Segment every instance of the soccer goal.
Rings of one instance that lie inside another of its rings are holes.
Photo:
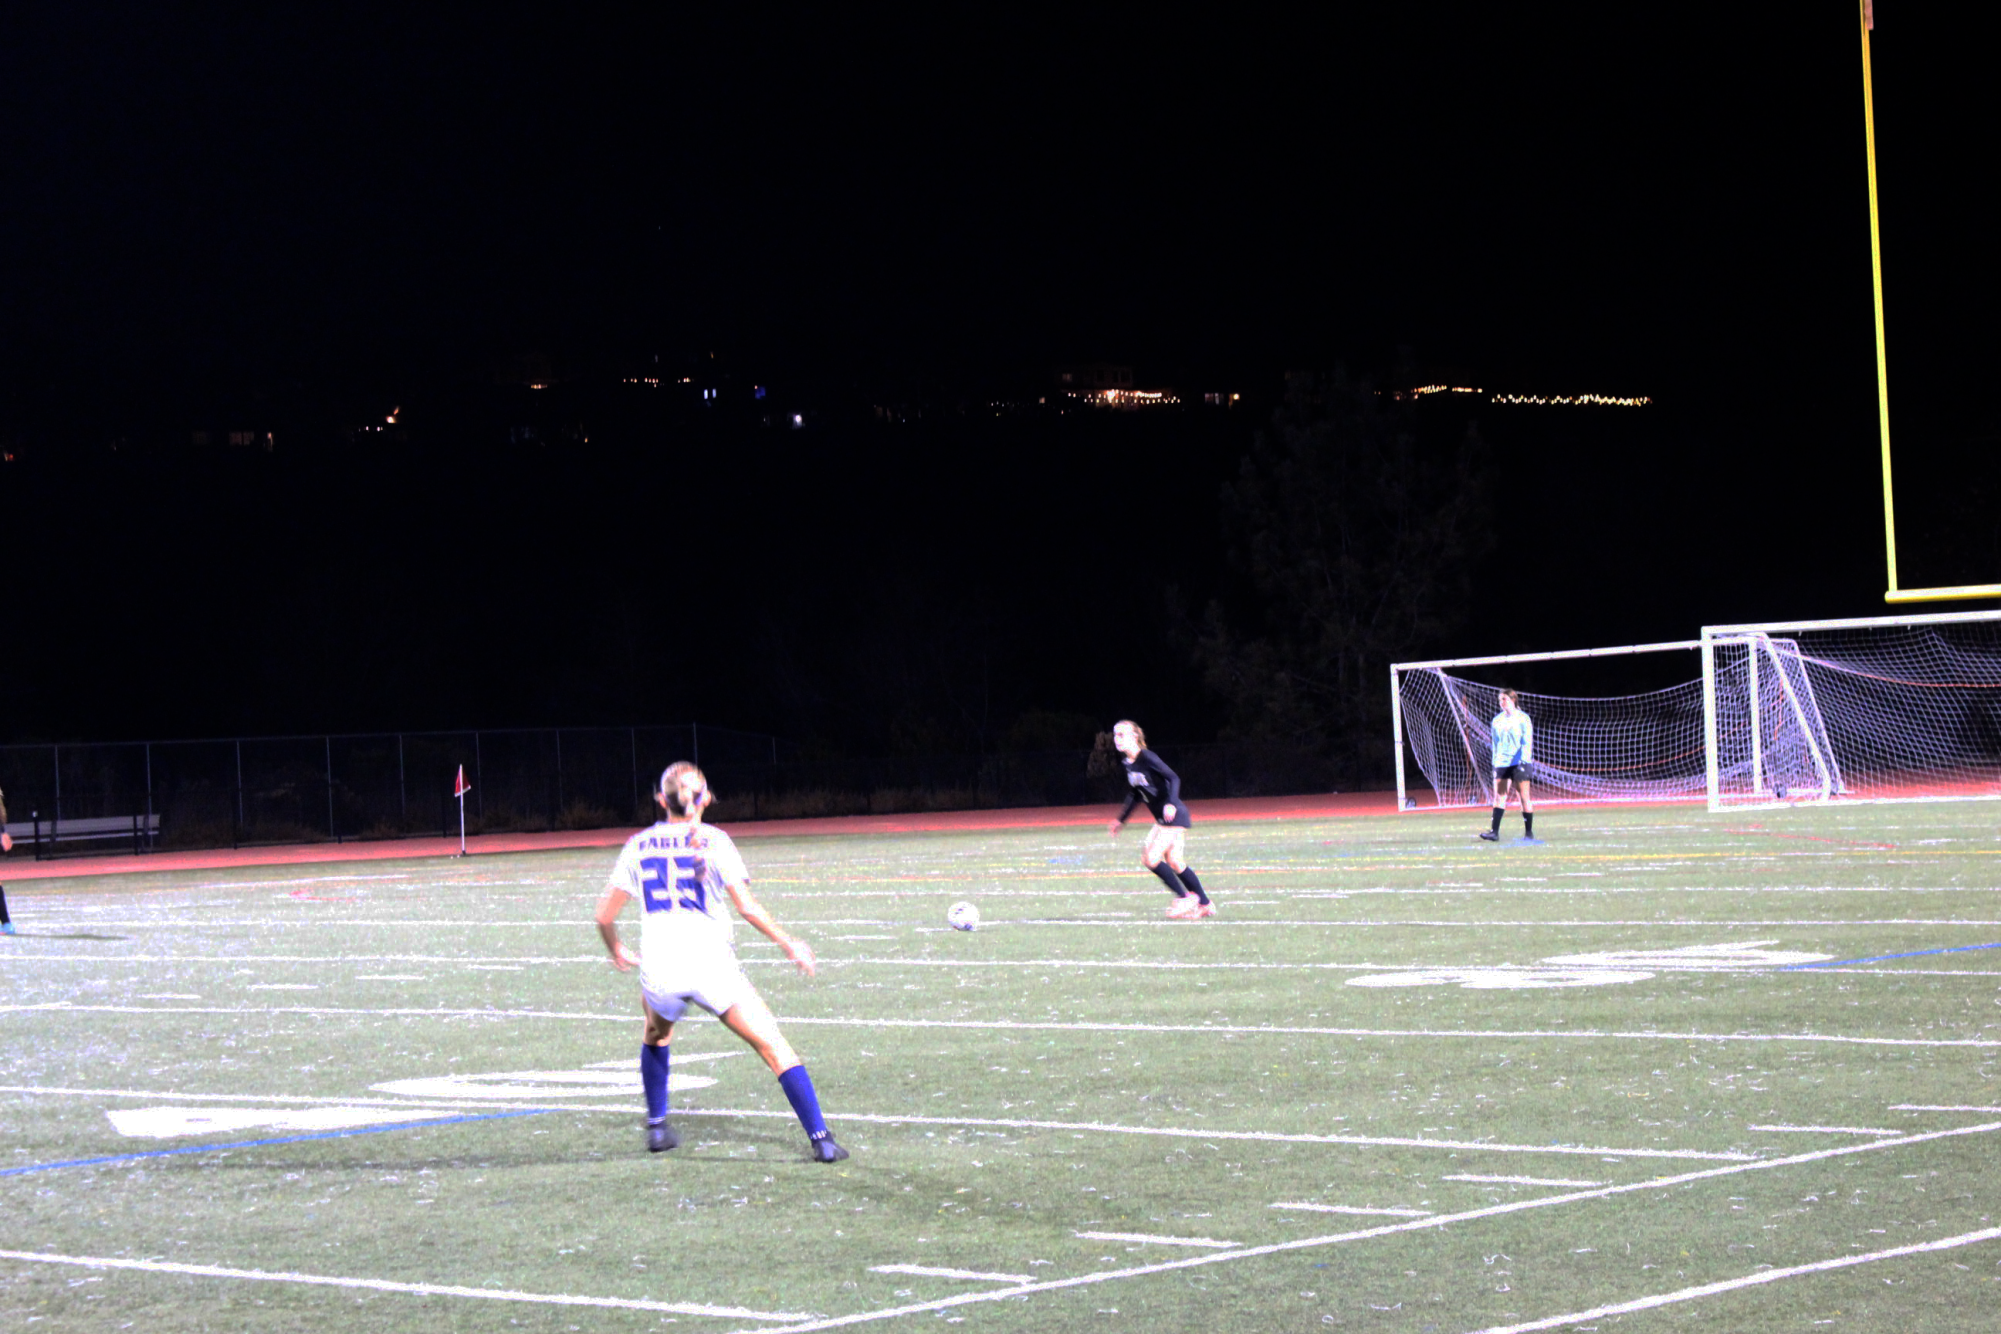
[[[1973,612],[1705,627],[1703,631],[1708,753],[1707,791],[1710,808],[1807,800],[1887,801],[2001,799],[2001,611]]]
[[[1701,639],[1654,644],[1395,664],[1391,667],[1392,713],[1399,809],[1415,806],[1406,789],[1405,742],[1441,807],[1485,806],[1491,802],[1492,719],[1498,711],[1499,687],[1458,675],[1461,670],[1517,664],[1654,654],[1686,654],[1689,680],[1666,689],[1617,697],[1568,696],[1517,691],[1519,705],[1533,722],[1535,794],[1537,803],[1700,800],[1705,790],[1703,685],[1696,655],[1705,647]]]
[[[1697,651],[1687,682],[1636,695],[1593,697],[1517,692],[1535,727],[1534,775],[1539,803],[1705,800],[1710,809],[1815,802],[2001,798],[2001,611],[1705,627],[1698,641],[1396,664],[1390,669],[1399,808],[1415,807],[1406,787],[1405,742],[1441,808],[1490,803],[1491,718],[1498,710],[1498,687],[1457,674],[1459,670],[1531,662]]]

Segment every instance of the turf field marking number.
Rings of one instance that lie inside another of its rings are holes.
[[[407,1097],[449,1099],[525,1100],[558,1097],[608,1098],[637,1096],[641,1089],[636,1060],[623,1060],[577,1070],[528,1070],[482,1074],[459,1074],[388,1081],[371,1086],[373,1091]],[[683,1092],[715,1085],[716,1078],[672,1070],[669,1079],[669,1092]],[[737,1053],[713,1053],[711,1059]]]
[[[1602,967],[1641,967],[1657,969],[1706,970],[1777,967],[1824,961],[1835,957],[1829,954],[1771,949],[1777,942],[1767,940],[1691,946],[1660,950],[1612,951],[1556,956],[1541,960],[1546,964],[1561,966]]]
[[[1645,971],[1616,971],[1604,969],[1559,970],[1542,968],[1497,967],[1493,968],[1435,969],[1374,973],[1348,979],[1348,985],[1367,987],[1441,986],[1457,985],[1467,989],[1547,989],[1637,982],[1650,978],[1655,974]]]
[[[1369,987],[1458,985],[1467,989],[1539,989],[1630,983],[1650,979],[1658,971],[1729,971],[1790,966],[1829,959],[1831,955],[1772,949],[1773,940],[1678,947],[1659,950],[1607,951],[1546,957],[1533,967],[1442,968],[1371,973],[1349,979],[1347,985]]]
[[[161,1139],[267,1129],[275,1131],[314,1132],[439,1119],[451,1115],[449,1111],[401,1110],[377,1107],[337,1106],[291,1109],[219,1107],[200,1108],[163,1106],[108,1110],[106,1116],[121,1136]]]

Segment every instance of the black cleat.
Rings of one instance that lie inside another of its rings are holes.
[[[810,1141],[817,1162],[824,1163],[833,1163],[848,1159],[849,1153],[830,1137]]]
[[[1486,831],[1480,831],[1478,836],[1482,841],[1498,842],[1498,834],[1490,829]]]
[[[649,1152],[664,1152],[678,1147],[681,1141],[679,1136],[665,1121],[655,1124],[648,1124],[646,1128],[647,1146]]]

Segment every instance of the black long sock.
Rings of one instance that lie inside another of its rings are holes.
[[[1505,808],[1499,804],[1492,808],[1492,817],[1491,832],[1497,834],[1502,820]]]
[[[11,922],[7,912],[4,889],[4,885],[0,885],[0,924],[6,924]]]
[[[1523,812],[1525,837],[1533,838],[1533,812],[1525,811]]]
[[[1208,904],[1210,900],[1194,871],[1188,867],[1182,867],[1178,874],[1182,882],[1198,899],[1203,904]]]
[[[1176,897],[1185,896],[1188,892],[1172,867],[1163,861],[1150,868]]]

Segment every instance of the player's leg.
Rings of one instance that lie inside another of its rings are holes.
[[[1524,825],[1524,838],[1534,838],[1533,827],[1534,814],[1530,779],[1523,777],[1516,784],[1520,799]]]
[[[679,1137],[666,1123],[669,1103],[670,1046],[674,1021],[662,1016],[647,999],[642,996],[645,1024],[640,1059],[640,1073],[647,1111],[646,1120],[648,1147],[651,1152],[666,1151],[678,1146]]]
[[[1167,910],[1170,917],[1191,916],[1200,904],[1191,898],[1177,871],[1168,858],[1169,850],[1175,846],[1174,835],[1180,833],[1178,829],[1156,823],[1150,827],[1142,847],[1142,864],[1155,874],[1175,897]]]
[[[1193,917],[1214,916],[1214,908],[1199,878],[1188,864],[1185,853],[1186,827],[1172,827],[1169,831],[1164,850],[1164,860],[1176,873],[1188,891],[1198,901]]]
[[[1486,841],[1498,841],[1498,832],[1505,810],[1508,788],[1512,780],[1507,776],[1508,770],[1497,768],[1494,770],[1492,818],[1489,830],[1481,833],[1480,838]]]
[[[772,1070],[805,1131],[817,1161],[832,1163],[847,1158],[849,1153],[834,1141],[827,1127],[807,1068],[784,1038],[773,1015],[761,996],[747,985],[739,999],[720,1015],[722,1022],[753,1048]]]
[[[7,911],[4,889],[4,885],[0,885],[0,933],[16,934]]]

